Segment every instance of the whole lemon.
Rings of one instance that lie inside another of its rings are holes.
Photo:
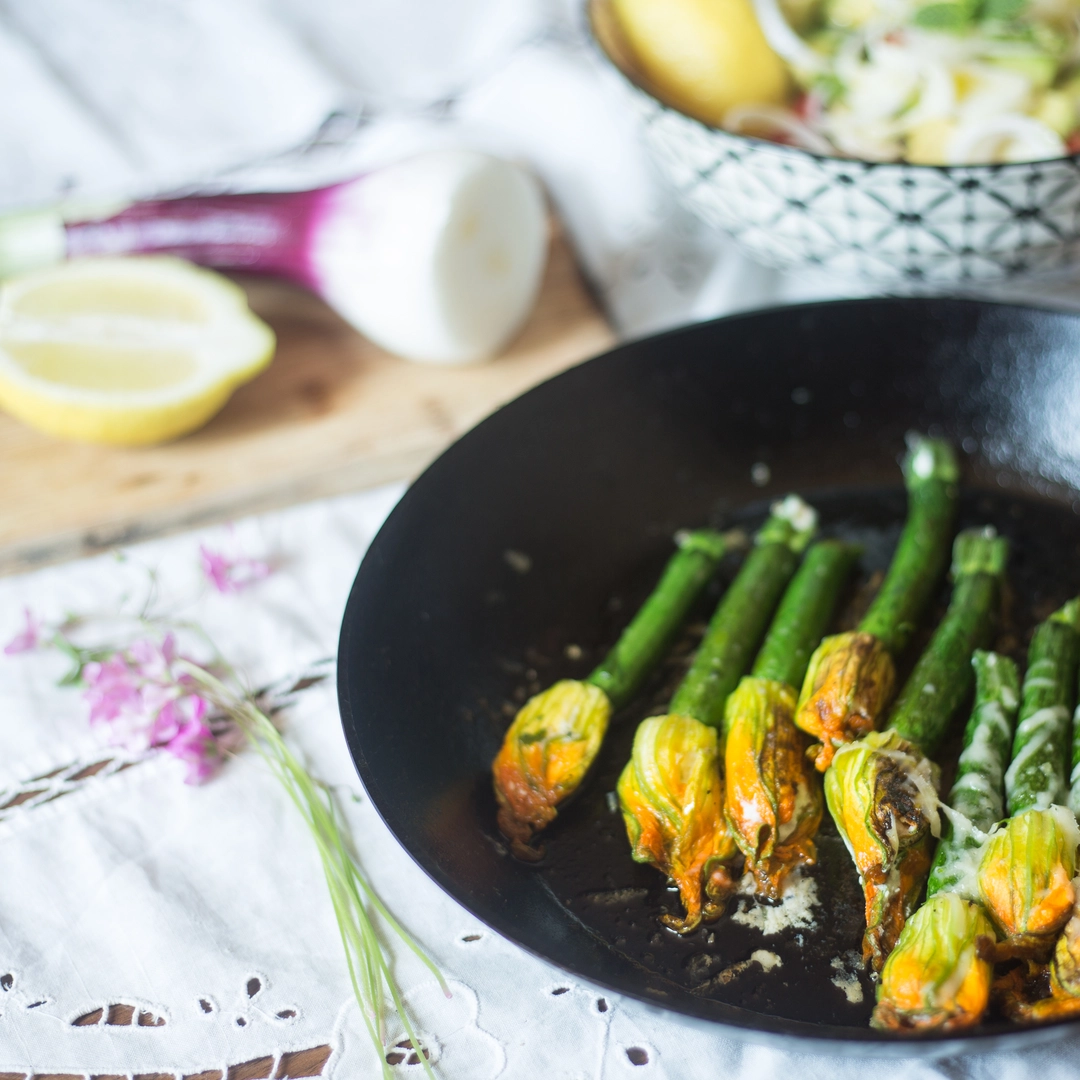
[[[791,84],[786,65],[768,44],[749,0],[612,0],[617,21],[641,68],[660,96],[673,106],[705,122],[719,126],[727,110],[739,104],[779,104],[787,100]]]

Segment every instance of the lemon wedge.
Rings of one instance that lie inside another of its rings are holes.
[[[249,311],[243,291],[223,276],[173,257],[138,256],[79,259],[6,280],[0,287],[0,406],[33,428],[63,438],[118,445],[145,445],[170,440],[200,427],[222,408],[236,387],[258,374],[271,360],[276,342],[272,330]]]
[[[751,0],[613,0],[614,13],[622,32],[643,71],[660,96],[679,109],[707,123],[720,127],[728,110],[742,104],[784,104],[792,87],[784,61],[772,50],[757,19]]]

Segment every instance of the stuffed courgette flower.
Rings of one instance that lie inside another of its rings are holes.
[[[535,861],[542,853],[531,845],[535,836],[556,818],[558,805],[578,789],[600,750],[612,711],[627,703],[662,656],[692,604],[711,577],[724,554],[743,543],[741,534],[701,530],[677,535],[678,549],[667,564],[659,583],[598,668],[586,680],[562,680],[526,702],[510,726],[493,765],[494,788],[499,807],[497,823],[519,857]]]
[[[720,915],[736,883],[731,864],[739,852],[724,820],[717,730],[689,716],[670,714],[643,720],[635,734],[632,756],[618,783],[618,795],[634,859],[657,866],[677,886],[686,911],[685,917],[664,916],[665,924],[685,933],[697,927],[701,920],[712,921]]]
[[[895,659],[904,650],[947,564],[957,493],[958,468],[953,450],[946,442],[911,433],[903,466],[909,501],[908,517],[888,572],[871,607],[855,631],[826,638],[812,656],[798,700],[795,724],[818,741],[815,762],[818,770],[826,770],[837,748],[873,730],[892,696],[895,683]]]
[[[979,867],[979,892],[988,912],[1005,937],[996,950],[996,959],[1019,957],[1045,961],[1071,912],[1076,893],[1070,881],[1076,874],[1076,849],[1080,833],[1067,803],[1066,765],[1069,753],[1068,740],[1080,651],[1080,601],[1072,600],[1037,627],[1030,643],[1018,722],[1005,783],[1010,818],[1005,828],[990,839]]]
[[[994,927],[980,905],[951,892],[941,892],[932,897],[906,922],[896,947],[885,962],[872,1024],[881,1029],[907,1031],[956,1030],[971,1026],[980,1020],[989,1002],[993,966],[979,955],[979,940],[994,937]]]
[[[1000,655],[977,650],[972,661],[976,676],[975,700],[949,801],[952,813],[934,859],[927,890],[927,901],[908,919],[883,968],[871,1026],[896,1031],[959,1030],[977,1024],[988,1007],[993,970],[984,945],[996,939],[995,928],[978,900],[977,866],[986,834],[1003,815],[1004,776],[1019,699],[1019,678],[1014,661]]]
[[[966,530],[955,539],[953,558],[953,592],[948,610],[897,699],[885,731],[871,733],[858,742],[841,747],[824,779],[827,804],[858,868],[865,895],[867,928],[863,944],[864,955],[879,971],[916,904],[930,866],[933,837],[940,835],[938,770],[927,755],[934,752],[968,694],[973,680],[971,657],[991,633],[1007,557],[1008,545],[990,528]]]
[[[993,835],[987,843],[979,869],[980,898],[1006,940],[996,950],[995,959],[1022,957],[1044,960],[1053,946],[1057,935],[1071,915],[1076,895],[1072,882],[1076,872],[1076,849],[1080,839],[1080,832],[1070,810],[1057,806],[1047,810],[1029,809],[1009,819],[1005,828]]]
[[[808,738],[793,725],[797,691],[812,651],[828,623],[841,590],[859,554],[857,546],[827,540],[812,545],[786,592],[749,676],[743,677],[725,707],[725,815],[735,841],[746,860],[746,869],[756,875],[758,896],[774,900],[780,898],[784,876],[792,867],[816,861],[815,837],[823,811],[820,783],[806,753]]]
[[[1013,760],[1005,776],[1011,820],[987,843],[978,874],[980,896],[1005,940],[986,944],[983,951],[988,961],[1021,959],[1003,971],[994,983],[994,996],[1001,1011],[1011,1019],[1033,1021],[1080,1015],[1080,879],[1073,878],[1080,835],[1072,810],[1061,804],[1067,797],[1068,730],[1080,654],[1080,601],[1073,599],[1036,628],[1029,647],[1020,721],[1013,742]]]
[[[684,934],[719,916],[737,880],[731,870],[739,851],[725,821],[719,730],[726,702],[762,638],[770,616],[816,527],[817,513],[794,495],[774,505],[769,518],[758,532],[751,553],[718,606],[690,668],[671,701],[667,715],[644,720],[636,732],[630,759],[616,786],[634,860],[655,866],[678,886],[685,915],[665,914],[663,923]]]

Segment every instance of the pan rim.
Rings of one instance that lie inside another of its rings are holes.
[[[1043,1023],[958,1032],[895,1033],[860,1027],[834,1026],[776,1016],[710,1000],[711,1016],[682,1002],[663,1003],[639,988],[601,979],[571,962],[554,957],[527,939],[509,921],[478,911],[458,884],[426,853],[413,850],[363,750],[349,676],[349,665],[341,659],[352,654],[351,642],[363,612],[362,587],[380,556],[380,544],[395,521],[410,511],[412,502],[449,466],[459,445],[519,403],[556,381],[573,379],[586,365],[618,363],[622,353],[646,343],[675,340],[689,335],[714,333],[714,328],[782,315],[788,319],[829,309],[962,308],[979,311],[1008,311],[1070,320],[1080,329],[1080,313],[1038,304],[1018,304],[961,297],[875,297],[819,301],[792,305],[769,305],[632,339],[553,376],[491,413],[444,450],[406,490],[372,541],[361,562],[346,605],[339,638],[337,679],[339,710],[351,758],[373,806],[392,835],[413,860],[444,892],[497,934],[541,960],[597,988],[625,996],[680,1022],[707,1026],[718,1034],[789,1051],[862,1058],[941,1058],[955,1055],[1017,1050],[1057,1040],[1070,1032],[1080,1031],[1080,1021],[1064,1019]]]

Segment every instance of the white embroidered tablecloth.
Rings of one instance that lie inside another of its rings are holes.
[[[142,760],[115,755],[90,729],[80,691],[55,686],[68,662],[53,649],[0,657],[0,1077],[190,1077],[211,1080],[318,1075],[346,1080],[378,1076],[378,1063],[352,997],[334,919],[311,842],[295,810],[256,754],[243,751],[205,786],[187,786],[180,763],[160,751]],[[573,979],[498,937],[439,890],[397,845],[365,797],[343,742],[332,677],[294,695],[283,728],[317,775],[336,787],[364,868],[380,895],[437,963],[454,991],[449,1001],[406,949],[388,940],[397,977],[438,1076],[444,1080],[554,1080],[776,1078],[915,1077],[1064,1080],[1075,1075],[1080,1036],[1040,1049],[931,1063],[842,1061],[748,1045]],[[287,685],[299,675],[327,673],[345,600],[360,557],[402,490],[398,486],[295,508],[86,560],[0,580],[0,642],[18,633],[24,607],[54,623],[70,612],[113,612],[143,595],[154,571],[157,609],[202,625],[253,686]],[[274,574],[237,595],[219,595],[207,586],[200,567],[200,545],[272,559]],[[423,1069],[395,1044],[405,1035],[391,1024],[389,1058],[395,1075],[419,1078]]]

